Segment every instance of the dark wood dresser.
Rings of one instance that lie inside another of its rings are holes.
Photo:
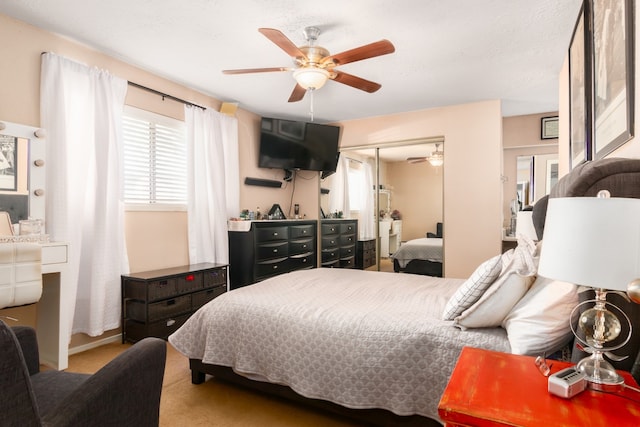
[[[275,221],[252,221],[248,223],[242,221],[240,226],[248,226],[246,230],[229,230],[230,284],[232,290],[244,286],[284,273],[302,269],[315,268],[317,264],[317,220],[277,220]]]
[[[356,252],[357,230],[357,220],[353,219],[323,219],[321,222],[321,255],[322,259],[321,263],[322,267],[343,268],[355,268],[356,264],[355,258]]]
[[[200,307],[216,297],[227,291],[227,264],[202,263],[198,264],[121,275],[122,297],[122,342],[129,341],[134,342],[148,336],[158,337],[165,339],[176,330]]]

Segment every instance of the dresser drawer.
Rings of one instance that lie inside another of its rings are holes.
[[[193,293],[191,301],[192,310],[195,311],[210,301],[226,292],[226,284],[224,285],[220,285],[213,288]]]
[[[256,233],[256,241],[259,242],[268,241],[283,240],[287,240],[289,237],[289,227],[285,226],[280,226],[276,227],[257,227],[255,231]]]
[[[126,317],[141,322],[153,322],[187,313],[191,311],[191,295],[186,295],[148,304],[134,300],[126,301]],[[145,311],[148,310],[148,315]]]
[[[340,249],[340,258],[355,256],[355,245],[350,245],[352,246],[341,246]]]
[[[263,260],[284,257],[288,256],[289,252],[289,243],[285,241],[283,242],[277,242],[261,244],[257,246],[256,251],[256,260]]]
[[[330,261],[334,261],[339,259],[340,255],[340,250],[339,248],[336,248],[332,249],[322,250],[321,254],[322,262],[323,264]]]
[[[203,272],[204,287],[207,288],[212,286],[221,285],[225,285],[226,287],[227,281],[227,269],[225,268],[210,270]]]
[[[288,271],[288,258],[280,258],[274,260],[259,262],[256,265],[256,276],[258,279],[262,279],[284,273]]]
[[[178,316],[151,323],[142,323],[128,318],[125,322],[125,339],[131,341],[138,341],[148,336],[161,338],[165,339],[183,325],[189,317],[189,313],[184,315]]]
[[[311,251],[315,251],[314,239],[304,239],[300,240],[290,241],[289,246],[289,255],[293,255],[305,253]]]
[[[343,268],[354,268],[355,266],[355,257],[353,256],[349,257],[343,258],[340,259],[340,267]]]
[[[339,234],[340,230],[340,225],[338,224],[321,224],[321,232],[322,236]]]
[[[347,235],[341,235],[339,240],[339,244],[342,246],[347,245],[355,245],[356,240],[355,235],[356,234],[351,234]]]
[[[338,235],[333,235],[335,236],[323,236],[322,239],[322,250],[327,249],[334,248],[338,247],[340,239]]]
[[[150,282],[130,279],[125,280],[124,289],[124,297],[133,299],[153,301],[174,296],[177,292],[177,286],[175,278],[161,280],[149,281]]]
[[[310,268],[314,268],[316,263],[315,257],[315,253],[306,253],[308,254],[301,255],[291,256],[289,260],[289,267],[290,271],[301,269]]]
[[[290,227],[289,239],[296,239],[306,237],[311,237],[315,236],[315,225],[311,224],[306,225],[295,225]]]
[[[179,294],[196,291],[203,288],[203,277],[202,273],[190,273],[183,276],[176,277],[176,285],[177,293]]]
[[[340,233],[343,234],[355,234],[356,228],[356,226],[354,222],[350,222],[346,223],[340,224]]]

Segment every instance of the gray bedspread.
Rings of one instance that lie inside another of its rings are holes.
[[[391,258],[397,260],[401,268],[405,268],[410,261],[415,259],[432,261],[435,262],[442,262],[443,258],[443,238],[420,238],[411,240],[410,240],[402,244],[398,250],[391,255]]]
[[[471,346],[503,351],[510,351],[505,331],[501,328],[462,331],[441,319],[446,301],[463,281],[459,279],[446,279],[424,276],[354,270],[320,268],[289,273],[223,294],[197,311],[169,340],[178,351],[190,358],[201,359],[204,363],[228,366],[247,377],[286,385],[305,397],[323,399],[351,408],[383,408],[400,415],[417,414],[438,419],[437,406],[462,347]]]

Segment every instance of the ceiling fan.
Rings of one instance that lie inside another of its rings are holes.
[[[424,161],[429,161],[432,166],[442,166],[444,159],[444,152],[439,150],[439,144],[435,144],[436,149],[430,155],[423,157],[411,157],[407,158],[407,162],[412,164],[426,162]]]
[[[298,47],[278,29],[260,28],[260,32],[288,54],[293,59],[294,67],[282,67],[222,70],[224,74],[238,74],[289,71],[293,71],[293,76],[296,81],[296,85],[288,101],[295,102],[302,100],[307,90],[316,90],[321,88],[328,79],[371,93],[380,89],[382,85],[335,69],[338,66],[395,52],[393,44],[387,40],[383,40],[331,55],[328,50],[315,44],[321,30],[316,27],[306,27],[303,32],[308,44]]]

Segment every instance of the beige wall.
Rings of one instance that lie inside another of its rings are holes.
[[[392,209],[398,209],[402,215],[402,241],[425,237],[426,232],[436,232],[436,223],[442,221],[443,213],[443,174],[442,167],[434,167],[428,162],[410,164],[406,162],[389,162],[388,167],[388,182],[393,188]]]

